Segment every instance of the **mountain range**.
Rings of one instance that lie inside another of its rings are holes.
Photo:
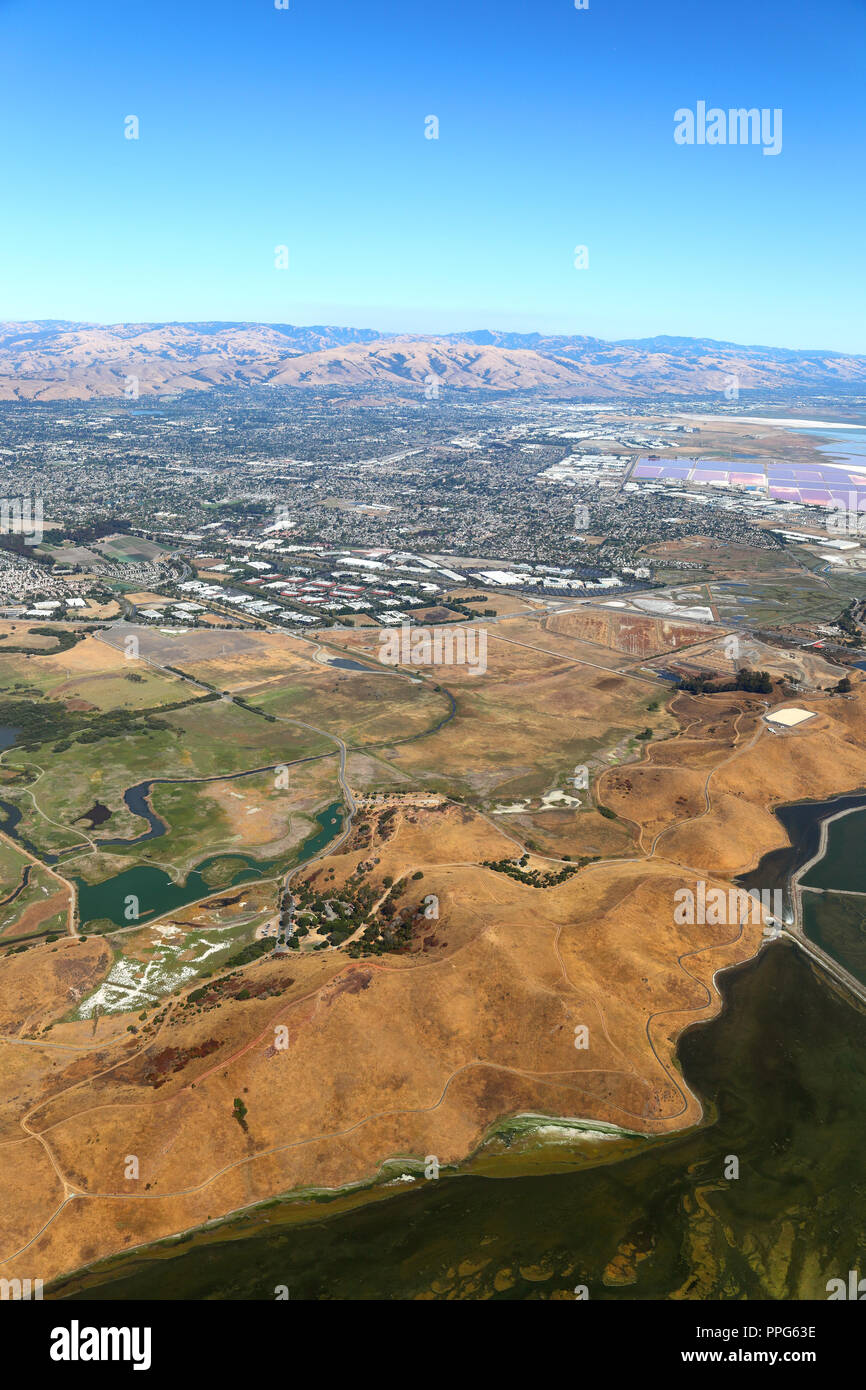
[[[533,394],[552,399],[605,399],[718,394],[730,386],[786,394],[866,390],[866,358],[829,351],[794,350],[670,336],[613,341],[590,337],[482,330],[434,336],[386,334],[364,329],[243,322],[94,324],[60,321],[0,322],[0,400],[94,399],[261,385],[375,391],[416,399],[456,390]]]

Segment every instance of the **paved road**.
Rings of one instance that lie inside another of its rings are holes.
[[[791,924],[783,929],[780,935],[789,938],[822,967],[824,971],[866,1005],[866,986],[848,971],[838,962],[805,936],[801,927]]]
[[[353,818],[358,808],[345,776],[347,749],[345,742],[338,735],[297,719],[276,715],[271,715],[278,722],[283,722],[312,731],[334,742],[339,749],[338,779],[347,812],[343,829],[336,839],[330,841],[314,855],[292,867],[283,878],[283,892],[289,894],[285,910],[290,914],[287,928],[280,927],[277,939],[281,943],[291,936],[296,902],[289,890],[291,879],[308,866],[326,855],[334,854],[348,837],[352,829]]]
[[[493,639],[555,657],[559,660],[603,671],[607,674],[637,681],[650,685],[657,690],[661,680],[657,677],[641,676],[634,673],[627,668],[614,668],[571,655],[562,651],[556,651],[531,644],[504,637],[498,633],[489,633]]]

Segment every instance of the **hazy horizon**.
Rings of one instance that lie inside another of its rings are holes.
[[[280,329],[349,331],[376,334],[378,339],[402,338],[426,340],[467,337],[484,333],[578,339],[585,338],[614,345],[647,343],[667,340],[672,344],[683,342],[706,343],[721,347],[866,358],[866,352],[849,352],[827,344],[806,346],[763,341],[745,342],[716,338],[709,334],[674,334],[664,330],[640,335],[627,333],[616,339],[579,331],[497,325],[486,323],[441,330],[381,328],[369,322],[340,322],[333,318],[305,319],[233,319],[218,317],[191,319],[172,318],[97,320],[31,316],[20,318],[0,318],[0,326],[29,324],[77,329],[109,329],[137,327],[195,328],[200,327],[256,327]]]

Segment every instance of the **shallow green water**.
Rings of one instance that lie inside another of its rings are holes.
[[[829,824],[826,855],[801,879],[802,895],[803,929],[806,935],[866,984],[866,896],[857,896],[866,892],[866,847],[866,812],[861,810]],[[809,887],[838,890],[819,892],[808,891]]]
[[[163,913],[180,909],[187,904],[219,890],[206,880],[205,874],[211,865],[227,859],[241,860],[247,866],[234,874],[229,882],[219,885],[226,889],[251,878],[259,878],[268,871],[269,865],[245,855],[209,856],[181,883],[175,883],[165,871],[152,865],[137,865],[107,880],[91,885],[76,878],[81,923],[85,926],[90,922],[107,919],[119,926],[126,926],[135,921],[144,922]],[[132,898],[135,898],[134,915],[128,918],[125,914]]]
[[[826,855],[801,879],[802,885],[866,893],[866,810],[859,810],[843,817],[829,825]]]
[[[866,984],[866,897],[843,894],[821,894],[803,893],[803,928],[806,935],[859,979]]]

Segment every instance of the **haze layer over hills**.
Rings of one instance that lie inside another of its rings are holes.
[[[261,385],[384,391],[416,397],[424,389],[479,390],[500,393],[533,393],[550,398],[636,398],[722,391],[735,380],[737,388],[799,392],[860,389],[866,384],[866,358],[825,351],[801,351],[668,336],[612,342],[590,337],[508,333],[487,330],[434,337],[414,335],[392,336],[365,329],[245,323],[155,323],[104,325],[51,321],[0,324],[0,399],[43,401],[141,395],[165,395],[190,390]]]

